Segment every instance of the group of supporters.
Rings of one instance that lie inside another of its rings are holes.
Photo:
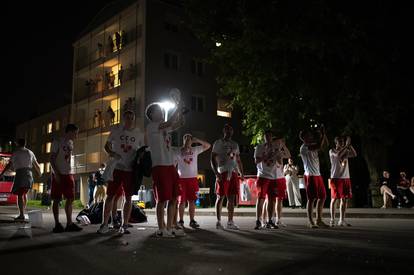
[[[144,133],[135,126],[135,112],[129,109],[123,111],[123,123],[112,128],[104,148],[109,157],[106,174],[106,195],[103,214],[103,221],[97,232],[103,235],[111,230],[110,218],[114,203],[121,192],[125,195],[122,221],[117,228],[119,234],[128,234],[128,222],[131,214],[132,198],[135,188],[134,170],[139,162],[143,161],[143,148],[148,148],[151,154],[153,187],[156,201],[156,212],[158,228],[155,233],[156,237],[171,238],[184,235],[184,208],[188,202],[190,219],[189,226],[193,228],[200,227],[195,218],[195,202],[198,190],[197,171],[197,156],[212,147],[209,143],[186,133],[183,137],[183,146],[179,147],[172,147],[171,132],[184,125],[184,120],[180,104],[166,122],[164,113],[159,104],[150,104],[144,113],[149,121]],[[307,214],[310,228],[350,225],[345,221],[346,202],[352,195],[348,159],[357,156],[349,137],[335,137],[335,147],[329,151],[331,166],[331,219],[328,226],[322,219],[322,209],[327,195],[319,167],[319,150],[328,144],[325,132],[322,126],[318,131],[312,130],[302,131],[299,136],[303,143],[299,150],[304,166],[304,175],[307,198]],[[257,183],[258,195],[256,207],[256,222],[255,229],[272,229],[287,225],[282,222],[282,207],[286,192],[286,177],[297,171],[291,160],[284,166],[284,160],[289,159],[291,155],[283,137],[273,136],[272,130],[264,131],[263,142],[255,147],[254,158],[257,169]],[[223,128],[223,136],[213,143],[211,155],[211,166],[216,178],[215,188],[217,197],[215,205],[217,219],[216,228],[238,230],[233,218],[235,202],[239,193],[240,181],[245,178],[238,144],[232,140],[233,128],[227,124]],[[72,222],[72,205],[75,185],[72,159],[73,145],[79,129],[73,124],[67,124],[64,137],[53,141],[51,153],[52,179],[51,194],[55,226],[52,232],[79,231],[83,228]],[[19,196],[20,215],[16,219],[23,219],[26,193],[33,183],[31,168],[39,166],[33,153],[25,147],[24,141],[21,141],[10,162],[16,172],[14,192]],[[66,228],[59,221],[59,204],[63,197],[65,198]],[[223,200],[227,198],[228,218],[227,223],[223,224],[221,218]],[[340,214],[338,223],[335,223],[335,203],[340,200]],[[313,216],[313,209],[316,204],[316,221]]]

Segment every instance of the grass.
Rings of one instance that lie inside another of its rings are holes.
[[[28,200],[27,203],[27,207],[38,208],[45,209],[51,206],[41,205],[41,200]],[[83,209],[84,207],[80,200],[74,200],[73,204],[73,208],[76,209]],[[63,208],[64,206],[64,202],[62,202],[60,206],[60,208]]]

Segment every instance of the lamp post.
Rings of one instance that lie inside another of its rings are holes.
[[[176,104],[170,101],[162,101],[164,102],[159,102],[157,103],[163,110],[165,114],[165,121],[167,121],[168,117],[168,112],[173,109],[176,108]]]

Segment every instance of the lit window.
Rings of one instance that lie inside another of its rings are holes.
[[[58,131],[60,130],[60,122],[58,119],[55,123],[55,130]]]
[[[88,164],[95,163],[99,163],[100,153],[98,152],[94,152],[87,155],[87,162]]]
[[[51,122],[47,124],[47,133],[51,133],[53,129],[53,123]]]
[[[40,182],[38,192],[41,193],[45,192],[44,191],[44,185],[45,184],[41,183]]]
[[[40,171],[41,174],[45,173],[44,172],[44,163],[39,163]]]
[[[111,120],[111,124],[118,124],[120,121],[120,113],[119,115],[120,107],[120,98],[117,98],[110,101],[110,106],[114,113],[114,117],[112,122]]]
[[[45,166],[45,172],[48,173],[50,172],[50,166],[51,168],[50,163],[51,162],[47,162]]]
[[[121,66],[122,68],[121,64],[120,64],[113,66],[111,69],[112,73],[114,77],[114,80],[113,87],[117,87],[120,86],[121,82],[120,81],[120,76],[119,74]]]
[[[219,116],[224,117],[231,118],[232,114],[231,112],[232,110],[230,106],[230,101],[223,99],[218,99],[217,104],[217,116]]]
[[[46,153],[50,153],[51,151],[51,142],[47,142],[46,144],[46,148],[45,149]]]

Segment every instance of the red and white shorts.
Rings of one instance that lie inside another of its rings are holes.
[[[256,186],[258,191],[258,198],[261,199],[266,199],[266,196],[269,200],[273,200],[276,198],[277,190],[277,184],[275,179],[270,179],[259,177],[256,182]]]
[[[239,193],[240,186],[239,181],[238,174],[234,172],[233,171],[229,180],[227,177],[228,174],[229,173],[225,172],[220,174],[222,179],[223,180],[219,181],[216,180],[216,194],[220,196],[223,196],[238,195]]]
[[[61,200],[62,198],[62,194],[65,199],[74,199],[75,195],[75,183],[74,176],[70,174],[68,175],[60,175],[60,183],[56,182],[55,176],[53,175],[52,174],[51,185],[51,199],[54,200]]]
[[[306,176],[305,174],[304,179],[306,187],[306,192],[308,200],[321,199],[326,199],[326,192],[322,176]]]
[[[173,165],[169,166],[156,166],[152,168],[152,174],[155,198],[157,202],[162,202],[172,200],[173,198],[177,198],[180,194],[180,189],[178,181],[179,177],[178,173]]]
[[[276,198],[282,200],[286,198],[286,189],[287,191],[286,183],[286,179],[284,178],[280,178],[276,179]]]
[[[180,190],[179,203],[184,203],[187,201],[195,201],[197,198],[197,193],[199,190],[198,182],[197,178],[179,178],[178,183],[179,181]]]
[[[340,199],[344,198],[348,199],[352,198],[352,193],[351,180],[348,178],[342,178],[340,179],[334,178],[330,180],[331,196],[332,199]]]
[[[109,196],[117,196],[122,195],[122,189],[125,194],[125,196],[132,196],[134,191],[133,175],[133,171],[124,171],[116,169],[113,172],[113,180],[108,182],[106,193]]]

